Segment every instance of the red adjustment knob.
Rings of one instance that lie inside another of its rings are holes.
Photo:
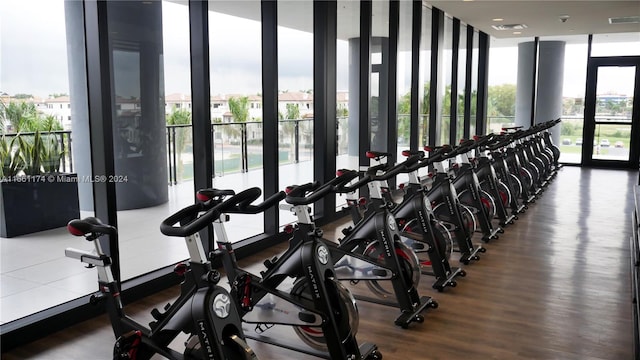
[[[366,153],[366,157],[370,159],[373,159],[377,157],[376,154],[370,151],[367,151]]]
[[[289,234],[293,233],[294,229],[294,226],[290,224],[289,224],[284,227],[284,232],[288,234]]]
[[[429,152],[433,150],[430,146],[424,146],[423,150],[424,148],[424,152],[425,151]]]
[[[458,163],[454,163],[450,166],[453,168],[458,168],[459,166],[459,164]]]
[[[402,152],[402,156],[409,157],[411,154],[410,150],[403,150]]]
[[[465,142],[467,140],[463,138],[459,140],[460,145],[461,144]]]
[[[477,141],[481,138],[477,135],[474,135],[473,138],[476,142]]]
[[[400,190],[404,189],[405,185],[406,184],[402,183],[398,185],[399,189],[402,189]]]
[[[346,172],[346,170],[342,169],[340,169],[336,171],[336,176],[339,177],[345,174]]]
[[[430,178],[433,178],[434,174],[431,172],[430,172],[426,175]]]
[[[198,192],[196,195],[196,198],[200,201],[205,202],[210,200],[212,199],[204,194]]]
[[[179,276],[184,276],[184,275],[188,270],[188,266],[184,263],[178,263],[180,264],[176,264],[173,271]]]
[[[367,199],[363,197],[361,197],[358,199],[358,203],[361,207],[362,206],[366,205],[367,201]]]
[[[285,193],[288,194],[294,189],[294,186],[287,186],[285,189]]]

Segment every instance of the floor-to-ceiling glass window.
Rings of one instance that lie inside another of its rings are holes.
[[[471,105],[470,114],[471,118],[470,129],[470,134],[472,135],[476,134],[476,125],[477,105],[478,99],[477,95],[478,91],[478,79],[479,39],[479,35],[478,31],[474,31],[473,34],[472,62],[471,71],[472,69],[471,80]]]
[[[439,64],[439,68],[443,75],[441,79],[444,81],[442,84],[438,83],[438,91],[441,96],[440,112],[438,116],[441,125],[440,130],[440,139],[438,144],[448,144],[450,139],[451,109],[452,99],[456,97],[456,94],[451,94],[452,71],[458,71],[452,68],[453,34],[453,19],[447,15],[444,16],[444,28],[442,50],[443,48],[442,64]]]
[[[464,121],[465,103],[466,77],[467,35],[467,26],[461,23],[460,28],[458,59],[458,65],[456,71],[458,72],[457,85],[457,94],[455,95],[455,99],[457,108],[456,139],[462,139],[464,135]]]
[[[127,280],[188,258],[184,241],[163,236],[158,229],[162,220],[177,210],[193,202],[194,190],[191,182],[178,183],[177,179],[187,178],[189,158],[185,149],[190,143],[190,129],[184,125],[175,129],[175,137],[168,138],[167,122],[186,125],[190,122],[190,102],[187,97],[189,86],[183,78],[176,82],[174,77],[180,74],[185,78],[189,78],[189,58],[179,55],[180,51],[188,54],[188,9],[185,3],[139,2],[108,2],[107,7],[107,20],[112,78],[112,101],[114,161],[121,272],[122,279]],[[176,97],[181,101],[166,103],[165,98],[165,73],[170,73],[170,94],[185,92],[184,97]],[[171,38],[166,44],[171,47],[169,69],[165,69],[164,42],[165,34]],[[169,154],[175,155],[176,162],[168,163]],[[169,180],[170,168],[176,182]]]
[[[260,20],[261,8],[260,1],[209,1],[209,32],[211,109],[212,133],[201,136],[213,136],[214,156],[214,173],[213,186],[241,191],[250,187],[263,187],[263,174],[262,99],[261,24]],[[263,214],[249,215],[234,214],[226,227],[231,241],[236,241],[264,232]]]
[[[518,73],[518,43],[532,40],[531,39],[519,38],[504,38],[500,39],[492,37],[490,42],[487,105],[487,133],[500,133],[502,126],[511,126],[515,124],[516,104],[516,88]]]
[[[431,110],[430,99],[431,44],[432,30],[432,9],[423,4],[422,13],[421,38],[420,46],[419,73],[419,87],[418,91],[419,95],[419,139],[418,143],[420,148],[428,144],[429,115]]]
[[[346,0],[338,0],[337,5],[337,42],[336,47],[337,65],[337,119],[338,125],[337,134],[338,154],[335,167],[354,169],[358,169],[358,119],[355,115],[358,111],[359,61],[359,41],[360,32],[359,28],[360,10],[360,3]]]
[[[192,119],[191,85],[190,80],[189,18],[187,0],[175,1],[162,0],[162,7],[163,57],[164,71],[161,75],[164,77],[165,91],[165,116],[167,124],[167,136],[169,171],[170,192],[170,196],[179,189],[187,187],[185,191],[191,193],[193,189],[193,151],[191,123]]]
[[[284,189],[289,185],[306,183],[313,181],[313,124],[314,120],[313,105],[313,2],[309,0],[285,1],[278,2],[278,78],[279,146],[279,188]],[[294,218],[293,213],[280,211],[280,225],[292,222]]]
[[[371,132],[370,144],[370,149],[376,151],[388,151],[392,149],[387,149],[388,127],[388,93],[389,85],[388,81],[390,68],[389,70],[389,1],[386,0],[372,2],[372,35],[370,52],[371,56],[370,93],[369,127]]]
[[[8,1],[0,2],[0,32],[1,36],[0,67],[0,162],[14,164],[11,170],[4,168],[1,175],[5,203],[1,205],[3,231],[8,231],[0,239],[0,324],[3,325],[95,291],[97,276],[95,270],[89,270],[76,260],[65,258],[64,251],[66,247],[82,248],[87,242],[66,232],[66,223],[74,218],[94,215],[92,185],[80,177],[70,188],[69,196],[64,195],[58,199],[70,210],[59,214],[53,207],[62,204],[42,203],[42,189],[50,195],[62,194],[69,190],[67,185],[58,182],[58,175],[51,177],[54,173],[79,173],[77,158],[89,156],[87,90],[84,55],[84,40],[82,3],[73,1]],[[32,152],[36,130],[40,133],[46,153]],[[79,208],[78,186],[84,186],[86,198]],[[50,165],[25,167],[19,159],[26,160],[30,165],[39,161]],[[49,218],[61,217],[59,224],[47,224]],[[23,199],[8,198],[21,193],[29,196]],[[27,211],[17,221],[9,216]],[[37,231],[40,225],[46,225],[49,230]],[[21,186],[28,186],[27,192]]]
[[[412,26],[413,22],[412,5],[411,1],[400,1],[399,6],[399,29],[398,44],[397,67],[397,142],[397,159],[402,159],[401,152],[406,149],[409,149],[410,133],[411,95],[411,74],[412,68],[411,63],[413,51],[412,47]]]

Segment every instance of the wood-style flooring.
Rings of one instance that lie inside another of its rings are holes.
[[[440,293],[430,288],[431,278],[421,277],[420,293],[434,297],[440,304],[438,309],[426,311],[424,324],[412,324],[407,331],[392,325],[398,310],[359,301],[360,322],[358,342],[376,342],[385,359],[413,360],[423,359],[631,359],[633,355],[629,255],[630,220],[634,205],[633,188],[638,180],[638,172],[565,167],[538,200],[496,240],[486,245],[487,251],[478,262],[465,266],[467,277],[459,279],[458,286]],[[107,317],[101,316],[2,355],[2,359],[110,359],[114,339]],[[155,306],[161,307],[176,296],[176,288],[150,296],[128,307],[128,311],[136,317],[147,319],[149,310]],[[314,358],[260,343],[249,342],[260,359],[310,359]],[[243,261],[260,269],[262,259],[283,249],[278,247]],[[333,228],[343,226],[344,222],[333,224]]]

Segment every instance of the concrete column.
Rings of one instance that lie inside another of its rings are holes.
[[[564,68],[565,47],[566,43],[563,41],[545,41],[540,43],[538,61],[538,74],[537,95],[535,119],[536,124],[559,118],[562,116]],[[559,124],[551,130],[554,144],[559,145],[561,124]]]
[[[537,78],[535,111],[534,124],[560,118],[562,114],[562,101],[565,45],[565,41],[539,41],[539,46],[537,66]],[[534,51],[535,42],[527,42],[518,44],[518,67],[516,101],[516,125],[528,128],[530,124],[532,105],[533,85]],[[552,131],[552,137],[555,144],[559,144],[560,129],[557,125]]]
[[[534,42],[518,43],[518,64],[516,97],[515,122],[516,126],[522,126],[527,129],[530,125],[531,119],[533,90],[532,88],[534,79],[533,77],[535,57]]]

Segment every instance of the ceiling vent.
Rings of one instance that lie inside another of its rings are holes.
[[[527,28],[527,25],[523,24],[500,24],[498,25],[492,25],[492,27],[496,30],[503,31],[522,30]]]
[[[609,24],[633,24],[640,23],[640,16],[630,16],[628,17],[617,17],[609,18]]]

